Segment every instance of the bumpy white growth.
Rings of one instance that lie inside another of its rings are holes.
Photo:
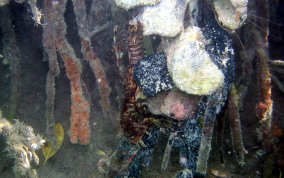
[[[148,35],[155,34],[160,35],[166,37],[173,37],[180,33],[183,28],[183,20],[187,2],[188,4],[188,0],[160,0],[162,1],[158,4],[154,6],[150,6],[144,7],[144,11],[143,12],[140,16],[138,16],[139,21],[142,23],[144,32],[143,31],[144,35]]]
[[[230,0],[231,4],[236,8],[241,7],[246,7],[248,2],[248,0]]]
[[[211,59],[208,53],[205,51],[204,46],[206,40],[202,34],[201,30],[197,27],[191,26],[186,29],[173,43],[167,51],[168,69],[177,87],[181,90],[187,93],[197,95],[209,95],[224,84],[224,75],[222,72]]]
[[[14,160],[13,166],[13,170],[15,174],[15,177],[36,177],[36,171],[34,170],[32,165],[39,165],[39,159],[35,151],[41,148],[45,142],[40,136],[35,134],[32,127],[26,125],[16,119],[14,124],[11,124],[9,121],[2,117],[1,110],[0,112],[0,140],[5,141],[5,145],[4,150],[0,150],[6,152],[8,159]]]
[[[118,6],[127,10],[128,10],[135,7],[140,6],[151,5],[155,5],[155,4],[160,2],[162,0],[115,0],[115,2],[117,5]]]
[[[247,6],[248,0],[214,0],[213,3],[214,9],[217,15],[217,20],[226,28],[233,31],[237,29],[243,24],[247,17]]]

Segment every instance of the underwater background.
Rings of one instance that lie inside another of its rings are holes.
[[[153,0],[149,1],[105,0],[0,0],[0,174],[0,178],[19,177],[62,178],[140,177],[155,178],[189,177],[282,177],[284,166],[284,109],[284,71],[284,10],[284,2],[280,0],[271,1],[265,0],[222,0],[218,1],[198,0]],[[194,76],[195,81],[190,79],[187,72]],[[151,12],[151,8],[159,10]]]

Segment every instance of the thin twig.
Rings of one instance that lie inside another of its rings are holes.
[[[283,66],[284,68],[284,61],[282,60],[271,60],[270,59],[269,64],[280,66]]]
[[[283,69],[280,67],[278,67],[270,65],[270,68],[271,70],[276,72],[277,73],[284,74],[284,67]]]
[[[171,132],[169,137],[168,140],[165,151],[163,157],[163,158],[161,166],[161,171],[163,171],[167,170],[168,164],[169,164],[170,156],[172,148],[172,143],[171,143],[173,138],[174,138],[176,134],[175,132]]]
[[[237,158],[239,165],[244,165],[245,161],[244,160],[244,156],[247,152],[245,149],[243,142],[242,134],[240,117],[238,105],[239,99],[238,95],[237,90],[233,84],[230,94],[230,98],[228,103],[229,107],[229,112],[230,126],[232,139],[234,151],[236,152]]]
[[[278,78],[274,75],[271,76],[271,77],[273,81],[276,85],[280,91],[284,93],[284,86]]]
[[[110,22],[108,22],[106,23],[101,26],[99,26],[95,27],[95,29],[89,33],[90,38],[91,38],[97,34],[103,31],[112,25],[112,23]]]

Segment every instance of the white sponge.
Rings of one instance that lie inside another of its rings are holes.
[[[191,26],[186,29],[173,43],[169,48],[167,52],[167,60],[168,69],[173,80],[177,87],[181,90],[189,94],[198,95],[209,95],[224,84],[224,74],[218,67],[211,59],[209,55],[205,49],[206,40],[202,34],[201,30],[197,27]]]
[[[117,5],[118,6],[127,10],[128,10],[135,7],[140,6],[150,5],[154,5],[159,2],[161,1],[159,0],[115,0],[115,2]]]

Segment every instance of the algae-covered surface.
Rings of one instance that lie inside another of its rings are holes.
[[[141,12],[139,8],[127,11],[117,6],[113,0],[87,0],[83,1],[69,0],[35,0],[27,1],[9,0],[0,1],[0,109],[7,120],[12,123],[15,118],[32,127],[35,133],[41,135],[44,140],[57,148],[53,148],[54,154],[44,163],[46,159],[40,148],[35,152],[39,159],[39,163],[30,165],[27,169],[36,170],[36,174],[21,176],[25,177],[56,178],[101,178],[118,176],[120,172],[112,171],[117,167],[123,167],[123,165],[113,165],[120,142],[124,136],[124,132],[120,125],[120,119],[124,104],[124,80],[128,63],[127,44],[129,40],[128,23],[131,18]],[[216,116],[214,127],[206,177],[281,177],[284,169],[283,139],[284,125],[284,91],[283,74],[284,44],[283,13],[284,3],[280,1],[248,0],[248,20],[234,33],[229,32],[234,50],[235,72],[235,84],[239,92],[238,114],[240,119],[242,140],[246,151],[242,166],[237,156],[240,150],[234,144],[234,131],[231,124],[228,100],[224,101],[224,106]],[[182,166],[184,160],[180,158],[179,148],[173,147],[170,153],[170,158],[166,170],[162,170],[163,158],[169,135],[161,132],[153,151],[152,163],[141,171],[141,177],[150,178],[169,178],[176,177],[180,171],[189,171]],[[271,144],[267,143],[267,135],[263,134],[267,127],[260,120],[261,112],[267,108],[262,105],[269,97],[261,89],[266,86],[262,80],[270,76],[264,73],[261,57],[264,58],[271,74],[271,100],[273,104],[271,128]],[[6,145],[7,139],[0,128],[0,177],[10,178],[16,177],[14,166],[14,159],[7,155]],[[163,47],[160,36],[151,34],[145,46],[152,46],[154,54],[163,51]],[[56,134],[49,128],[55,128],[56,123],[60,123],[64,132]],[[122,163],[127,165],[135,160],[136,153]],[[77,143],[71,143],[70,137],[77,135],[79,139]],[[56,139],[60,135],[64,139],[62,144],[56,144]],[[57,5],[63,7],[61,22]],[[184,24],[188,24],[189,16],[185,15]],[[265,55],[260,55],[260,48],[265,50]],[[87,109],[82,105],[85,101],[89,104]],[[90,133],[82,131],[87,125]],[[84,2],[86,6],[83,10],[80,2]],[[143,143],[136,143],[139,147],[144,148]],[[49,74],[54,80],[47,80]],[[74,118],[78,114],[79,122]],[[19,159],[26,157],[20,154]],[[47,102],[53,103],[51,108]],[[56,67],[61,71],[57,74]],[[51,85],[55,90],[49,90]],[[155,122],[154,127],[160,127]],[[80,17],[85,20],[80,22]],[[189,14],[187,9],[184,13]],[[87,43],[91,45],[88,49]],[[27,160],[32,160],[27,156]]]

